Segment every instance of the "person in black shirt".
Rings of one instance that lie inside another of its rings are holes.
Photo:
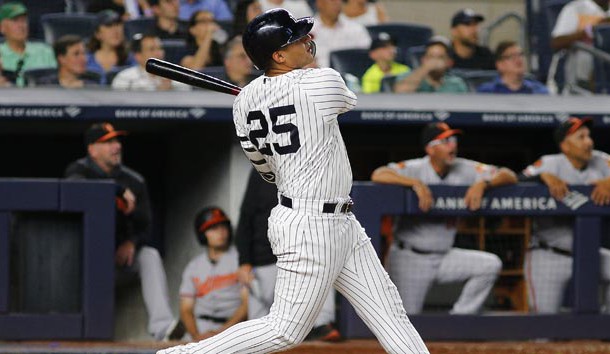
[[[86,70],[87,61],[85,44],[82,38],[76,35],[67,34],[61,37],[53,44],[54,51],[58,65],[57,72],[37,79],[35,83],[36,86],[59,86],[72,89],[74,88],[93,87],[99,86],[100,76],[95,73],[87,73]]]
[[[161,39],[185,39],[188,32],[188,24],[183,21],[179,21],[178,17],[179,13],[180,4],[179,0],[150,0],[151,7],[156,20],[154,33]]]
[[[471,9],[464,9],[459,11],[453,16],[451,24],[452,49],[450,53],[454,63],[452,68],[459,69],[472,69],[495,70],[495,59],[493,54],[490,49],[479,45],[478,40],[479,25],[485,18],[481,15],[476,13]]]
[[[93,124],[85,133],[85,142],[87,149],[87,156],[71,163],[64,172],[67,179],[112,179],[116,184],[115,257],[116,269],[120,272],[138,272],[141,280],[142,293],[149,317],[148,330],[157,340],[178,340],[186,333],[182,322],[174,319],[170,308],[166,277],[161,258],[157,250],[149,245],[152,220],[151,207],[145,179],[138,173],[122,164],[122,146],[119,137],[125,135],[126,131],[116,131],[110,123]]]

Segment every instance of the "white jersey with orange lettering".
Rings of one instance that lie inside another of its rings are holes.
[[[462,249],[453,247],[456,233],[456,218],[432,218],[416,217],[398,217],[395,227],[395,241],[390,250],[388,264],[389,273],[397,285],[408,314],[422,312],[426,295],[433,283],[466,282],[458,299],[454,304],[451,313],[458,314],[471,314],[479,311],[493,286],[503,264],[498,256],[488,252]],[[481,180],[491,180],[499,169],[495,166],[461,158],[456,158],[447,174],[441,178],[433,168],[429,156],[388,164],[389,167],[401,175],[417,179],[428,185],[470,185]]]
[[[535,217],[530,250],[526,257],[525,266],[530,308],[533,312],[544,313],[557,313],[561,307],[564,293],[572,276],[572,259],[571,254],[573,246],[573,218],[559,217]],[[534,177],[544,173],[549,173],[561,179],[569,185],[589,185],[596,181],[610,176],[610,156],[603,152],[594,150],[591,159],[583,170],[576,169],[564,154],[545,155],[524,170],[523,175],[527,177]],[[607,311],[610,311],[610,250],[600,247],[600,275],[605,288],[602,302]],[[589,196],[579,196],[584,199]]]
[[[383,268],[374,248],[364,230],[351,212],[352,203],[349,197],[352,181],[351,169],[343,140],[340,134],[337,117],[355,106],[357,98],[346,86],[339,73],[331,69],[297,69],[275,77],[262,76],[241,90],[234,104],[234,122],[242,147],[257,169],[268,180],[275,179],[279,193],[279,204],[273,209],[269,218],[268,235],[273,252],[277,258],[277,276],[274,301],[269,314],[261,318],[240,323],[207,340],[167,349],[161,353],[267,353],[286,350],[302,342],[311,329],[332,286],[346,297],[389,353],[429,353],[420,336],[408,319],[396,288]]]

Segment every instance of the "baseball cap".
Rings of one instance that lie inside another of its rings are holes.
[[[121,18],[119,14],[116,12],[112,10],[106,10],[99,12],[96,16],[95,27],[98,28],[103,25],[105,26],[110,25],[121,22]]]
[[[372,40],[371,45],[369,50],[371,51],[380,48],[385,47],[389,45],[395,45],[395,41],[388,33],[384,32],[380,32],[376,34],[376,35]]]
[[[197,233],[203,233],[213,226],[218,224],[225,223],[229,223],[229,220],[225,213],[218,207],[212,207],[200,211],[196,217],[195,224],[196,229]]]
[[[469,24],[473,22],[480,22],[484,21],[484,17],[480,14],[475,13],[472,9],[467,8],[461,10],[454,14],[451,21],[451,26],[452,28],[460,24]]]
[[[11,19],[23,15],[27,14],[27,8],[22,3],[18,2],[7,2],[0,6],[0,21],[6,19]]]
[[[89,127],[85,133],[85,145],[87,145],[100,142],[104,142],[119,136],[123,136],[129,134],[125,131],[119,131],[115,130],[113,126],[109,123],[96,123]]]
[[[425,47],[427,48],[431,46],[436,44],[440,44],[444,46],[449,51],[451,47],[451,43],[449,39],[441,35],[434,35],[426,42]]]
[[[444,139],[457,134],[463,134],[462,130],[456,129],[451,129],[448,124],[444,123],[429,123],[423,130],[421,134],[421,142],[423,146],[425,146],[432,141]]]
[[[562,123],[555,129],[554,134],[554,138],[557,144],[561,143],[566,137],[574,133],[583,126],[587,126],[590,130],[593,125],[593,120],[590,118],[583,118],[571,117]]]

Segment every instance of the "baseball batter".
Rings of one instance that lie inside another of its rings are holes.
[[[475,250],[468,250],[453,247],[456,233],[456,218],[414,218],[400,217],[396,221],[395,242],[390,248],[388,266],[390,275],[396,283],[408,314],[422,312],[426,294],[433,283],[466,282],[460,296],[453,306],[451,313],[458,314],[470,314],[478,312],[494,284],[503,264],[498,256],[491,253]],[[392,163],[374,170],[372,177],[374,182],[395,184],[411,187],[418,196],[420,209],[425,212],[433,208],[433,197],[427,185],[471,185],[465,196],[465,202],[470,210],[479,209],[484,192],[490,188],[517,182],[517,177],[512,171],[457,157],[457,134],[461,134],[461,130],[451,129],[446,123],[430,123],[422,132],[421,139],[427,155],[421,158]]]
[[[596,205],[610,205],[610,155],[593,149],[594,143],[590,136],[591,120],[572,117],[555,129],[554,137],[561,151],[559,154],[545,155],[524,170],[521,179],[525,181],[537,181],[547,185],[552,196],[561,201],[570,194],[568,185],[595,185],[590,198]],[[572,274],[573,219],[562,217],[540,217],[535,219],[530,251],[527,253],[525,265],[529,300],[532,311],[540,313],[557,313],[561,306],[564,293]],[[600,248],[601,277],[605,292],[603,303],[606,311],[610,311],[610,249]]]
[[[230,221],[222,210],[216,207],[202,209],[195,218],[195,230],[199,243],[206,249],[203,253],[191,260],[183,272],[180,290],[180,306],[181,318],[192,340],[201,340],[210,337],[245,319],[247,315],[248,293],[237,281],[238,255],[236,248],[231,245],[232,234]]]
[[[238,137],[247,156],[265,179],[277,184],[279,203],[270,214],[268,238],[277,260],[278,269],[274,302],[268,315],[261,318],[240,323],[217,335],[204,341],[166,349],[160,353],[266,353],[284,350],[298,345],[311,329],[328,293],[333,286],[349,300],[386,350],[391,353],[428,353],[427,348],[407,317],[396,288],[383,268],[369,239],[351,211],[352,203],[349,196],[352,182],[351,168],[336,117],[354,108],[357,100],[355,94],[348,90],[339,73],[331,69],[301,69],[314,62],[315,44],[309,34],[314,20],[308,17],[295,20],[285,9],[273,9],[257,17],[248,25],[243,40],[247,53],[257,67],[265,70],[265,74],[252,82],[241,91],[234,104],[234,120]]]

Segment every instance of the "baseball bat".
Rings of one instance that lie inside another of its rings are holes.
[[[151,58],[147,60],[145,70],[150,73],[189,85],[232,95],[237,95],[242,89],[238,86],[214,77],[185,67],[155,58]]]

